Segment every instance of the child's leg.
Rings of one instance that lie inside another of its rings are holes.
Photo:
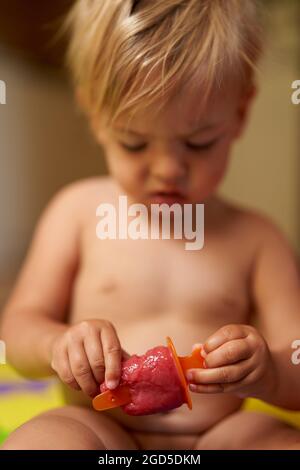
[[[89,408],[73,406],[67,406],[49,411],[34,418],[21,426],[13,432],[3,444],[2,450],[9,450],[13,449],[26,450],[28,449],[33,450],[41,449],[56,450],[68,449],[66,450],[86,450],[115,449],[126,450],[137,449],[136,445],[128,433],[115,422],[106,416]]]
[[[276,450],[300,449],[300,431],[291,426],[272,417],[261,413],[245,411],[238,411],[220,422],[200,437],[195,448],[200,450],[209,449],[234,450],[244,450],[249,449],[253,450],[257,449]]]

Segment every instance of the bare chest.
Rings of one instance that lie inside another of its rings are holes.
[[[86,318],[106,318],[116,326],[123,348],[142,353],[147,348],[163,342],[165,336],[169,335],[187,352],[193,342],[204,341],[207,336],[224,324],[246,322],[249,311],[249,298],[247,278],[247,271],[242,260],[238,259],[228,246],[208,241],[201,251],[185,251],[182,241],[166,240],[109,240],[101,241],[87,232],[83,242],[82,258],[79,271],[74,285],[71,309],[71,321],[76,322]]]

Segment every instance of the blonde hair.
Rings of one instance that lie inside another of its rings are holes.
[[[262,48],[262,37],[257,5],[254,0],[77,0],[67,18],[65,25],[70,34],[70,41],[67,57],[67,62],[73,76],[75,87],[80,89],[84,97],[88,110],[93,113],[107,113],[107,119],[111,123],[121,115],[134,113],[155,103],[161,106],[179,89],[185,86],[202,86],[206,96],[215,85],[219,85],[227,78],[237,77],[242,80],[249,81],[249,75],[255,70]]]

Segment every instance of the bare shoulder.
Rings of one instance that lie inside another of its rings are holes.
[[[79,180],[73,182],[68,184],[59,190],[53,198],[64,200],[66,202],[75,202],[73,203],[88,201],[95,197],[100,199],[104,198],[109,197],[109,195],[117,191],[117,187],[111,177],[105,176],[100,176],[96,177],[92,177]]]
[[[35,228],[33,236],[12,298],[16,302],[41,305],[55,317],[61,319],[66,307],[64,303],[70,290],[81,255],[81,234],[84,227],[83,216],[86,212],[88,207],[92,207],[92,201],[98,193],[103,194],[108,191],[109,181],[104,178],[89,178],[68,184],[55,193],[43,211]]]
[[[113,182],[110,178],[102,177],[92,177],[70,183],[58,190],[50,200],[43,211],[38,220],[35,232],[35,239],[41,240],[46,239],[49,243],[58,239],[61,243],[62,237],[70,242],[70,239],[78,239],[88,220],[95,216],[96,205],[103,200],[108,200],[116,189]]]
[[[284,231],[267,215],[258,210],[245,207],[222,198],[221,202],[227,215],[227,219],[232,223],[235,228],[236,233],[240,234],[240,239],[244,242],[249,243],[256,253],[265,247],[269,249],[273,247],[278,249],[280,247],[285,250],[292,252],[292,248]]]
[[[95,210],[97,205],[99,202],[111,200],[117,191],[117,187],[113,180],[109,177],[103,176],[93,177],[78,180],[68,184],[59,190],[53,197],[48,206],[59,211],[63,216],[69,214],[70,217],[79,221],[82,221],[91,210]]]

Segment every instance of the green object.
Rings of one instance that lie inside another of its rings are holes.
[[[0,444],[2,444],[7,437],[8,437],[9,433],[4,431],[3,429],[0,429]]]

